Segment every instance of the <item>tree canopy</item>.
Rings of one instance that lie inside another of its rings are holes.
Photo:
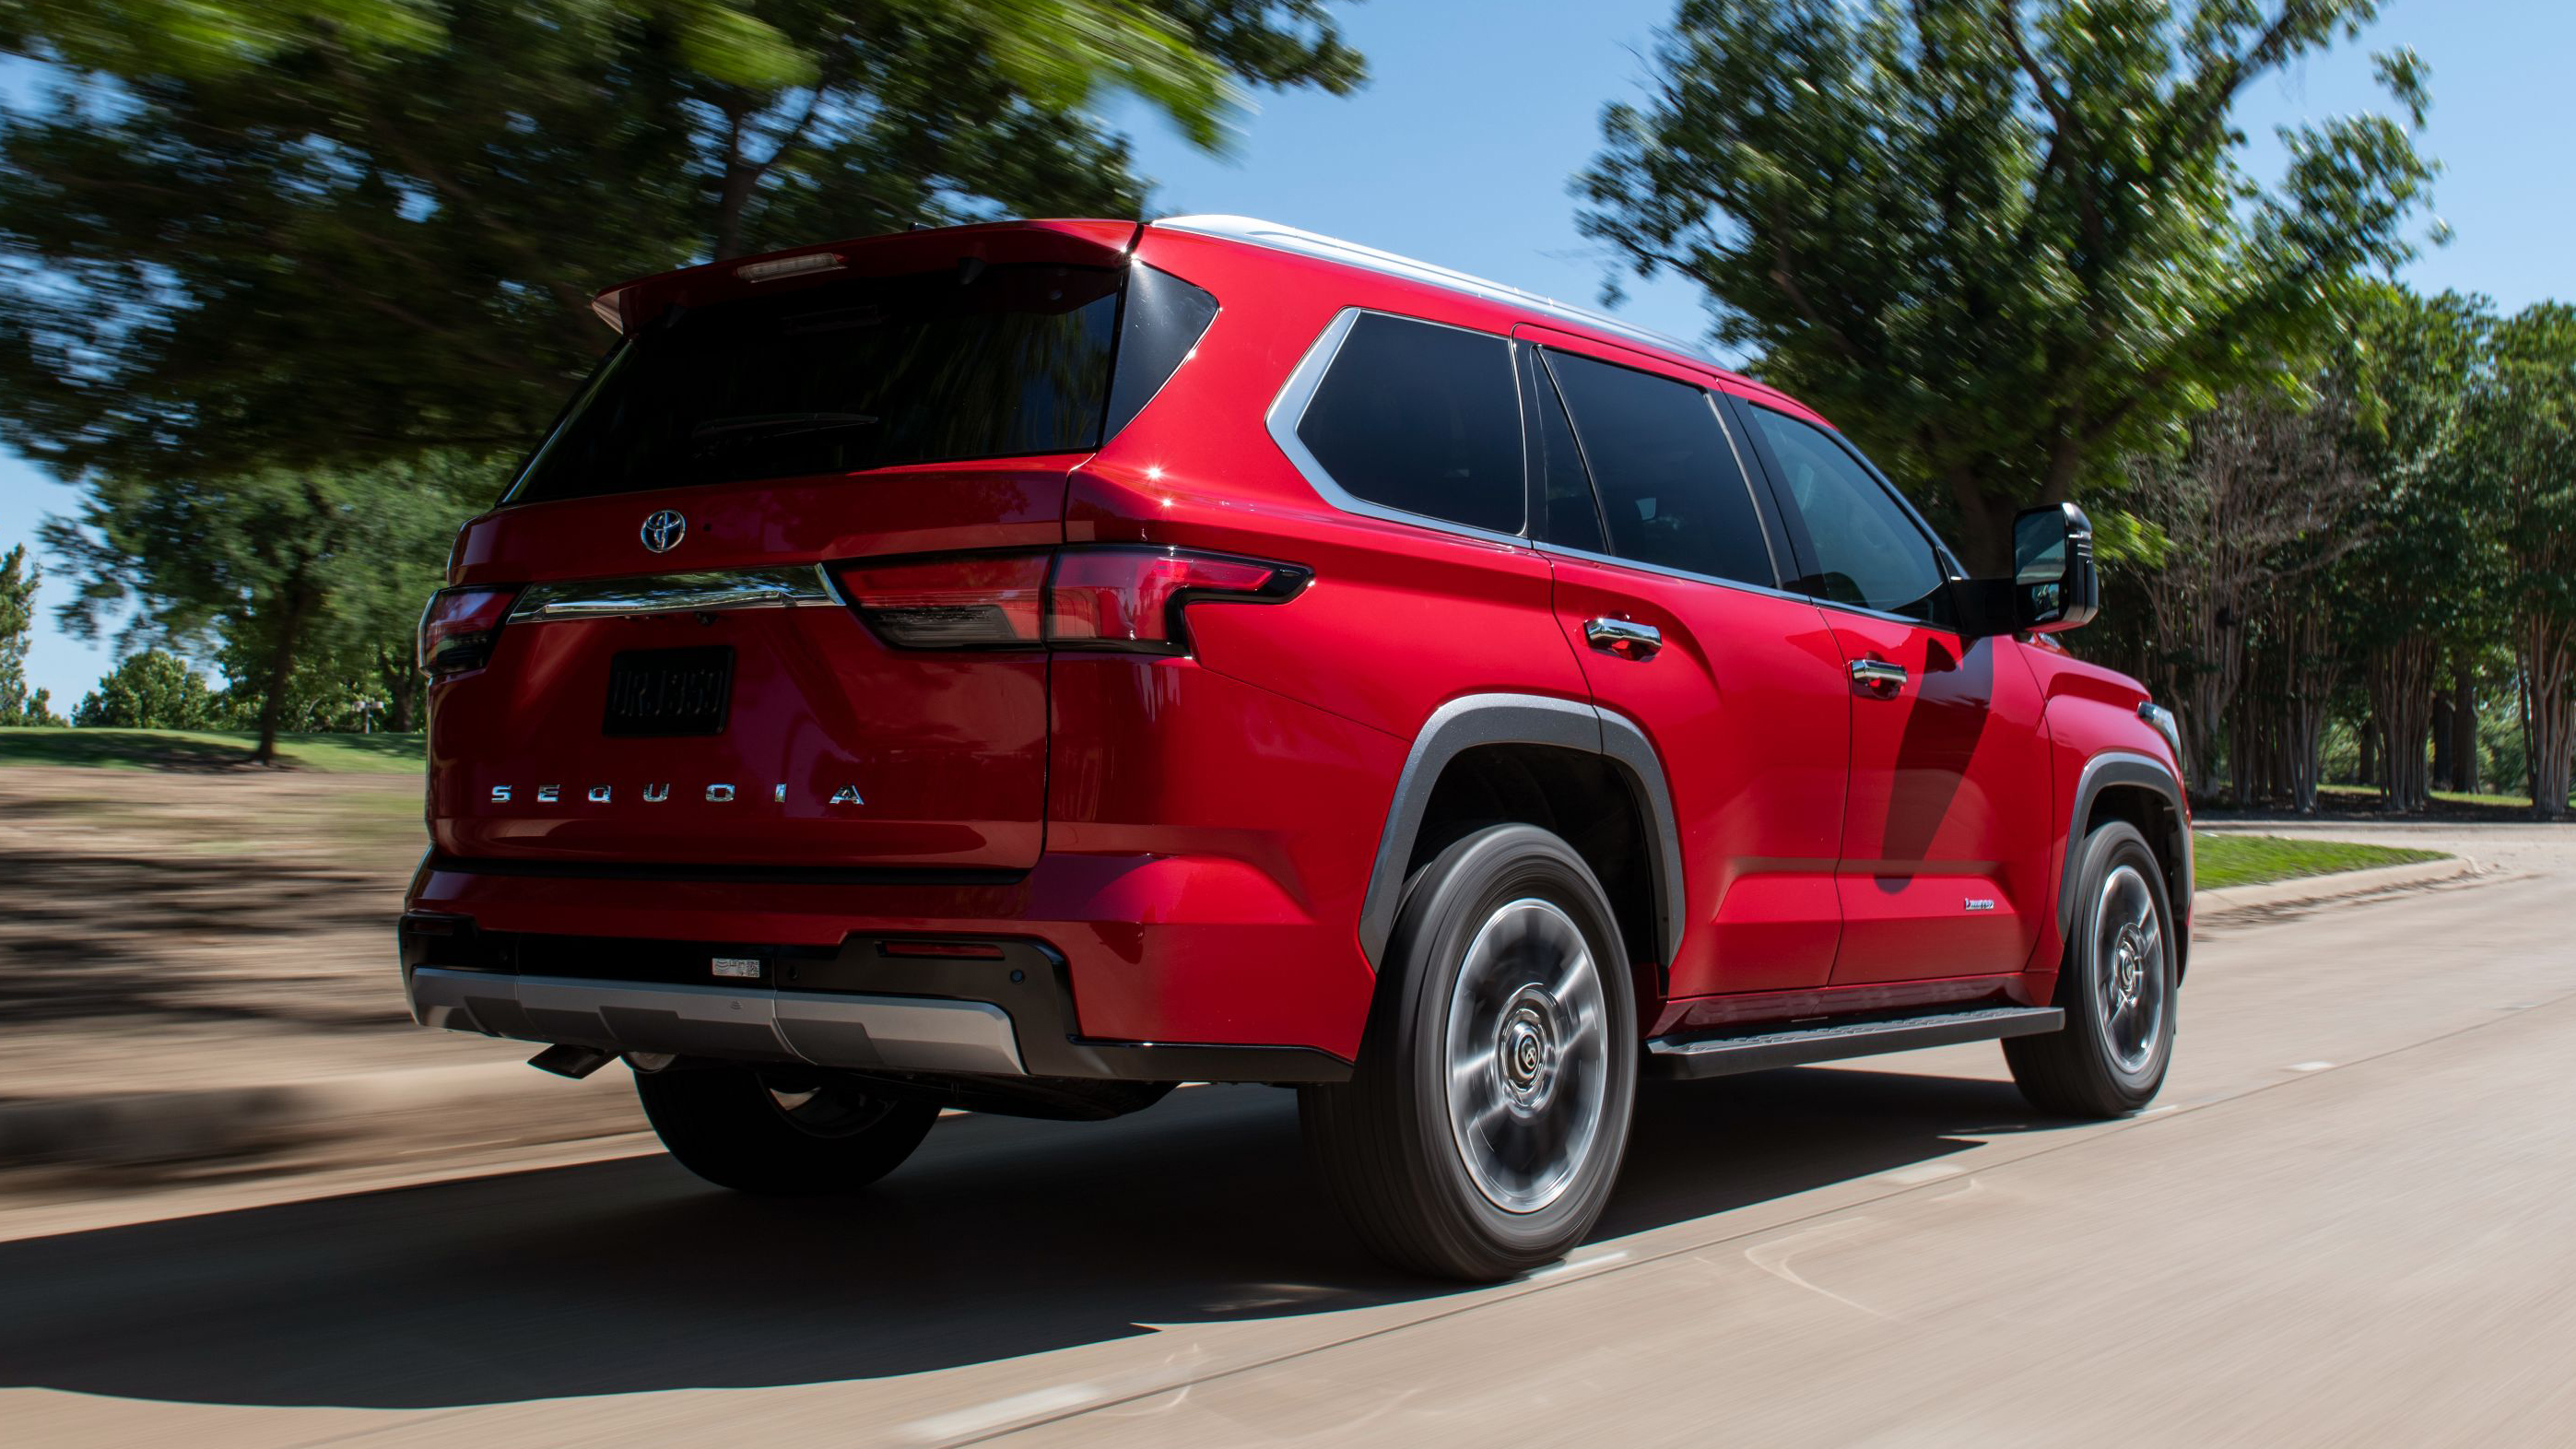
[[[2286,132],[2287,174],[2268,187],[2246,174],[2230,107],[2251,81],[2355,33],[2378,12],[2374,0],[1687,0],[1654,51],[1651,101],[1607,108],[1604,151],[1578,181],[1583,225],[1641,275],[1673,270],[1706,289],[1721,340],[1759,355],[1762,372],[1824,409],[1952,526],[1972,568],[2003,567],[2011,512],[2107,481],[2127,454],[2174,445],[2178,425],[2237,388],[2296,386],[2347,276],[2403,262],[2434,168],[2412,145],[2427,104],[2425,67],[2408,51],[2380,57],[2379,75],[2403,119],[2368,114]]]
[[[48,520],[44,539],[82,581],[64,621],[77,632],[95,636],[112,617],[127,616],[125,642],[221,659],[236,699],[255,703],[261,760],[272,758],[275,734],[289,722],[293,706],[359,683],[381,687],[394,706],[392,724],[405,729],[416,689],[409,636],[422,602],[438,585],[454,523],[479,508],[481,469],[469,458],[432,454],[416,460],[351,470],[270,468],[206,480],[107,474],[94,479],[77,518]]]
[[[23,544],[0,555],[0,726],[30,726],[62,723],[50,710],[49,692],[43,689],[30,690],[24,670],[35,618],[35,601],[43,570],[28,561]]]
[[[1144,197],[1125,144],[1090,109],[1113,88],[1144,96],[1202,145],[1220,145],[1243,85],[1352,90],[1364,72],[1321,0],[893,0],[857,7],[807,0],[0,0],[0,49],[40,58],[60,80],[43,103],[0,122],[0,437],[68,479],[91,469],[162,476],[370,462],[435,446],[479,451],[525,445],[605,339],[586,301],[603,284],[713,256],[1002,213],[1135,215]]]
[[[206,729],[224,724],[220,698],[181,658],[162,650],[148,649],[122,659],[76,707],[72,721],[83,728]]]

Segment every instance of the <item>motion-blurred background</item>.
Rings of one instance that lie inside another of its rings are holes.
[[[2097,520],[2110,598],[2075,648],[2138,674],[2182,716],[2197,799],[2306,814],[2564,815],[2576,708],[2576,311],[2559,302],[2576,211],[2563,78],[2576,14],[2553,0],[1683,0],[1345,4],[1327,0],[0,0],[0,1033],[0,1127],[0,1166],[79,1156],[169,1164],[296,1150],[296,1083],[395,1067],[482,1069],[516,1053],[406,1028],[383,930],[416,852],[421,694],[410,633],[458,522],[487,505],[609,338],[587,301],[619,278],[778,246],[1003,215],[1259,214],[1589,303],[1685,337],[1817,404],[1908,488],[1974,567],[1995,568],[2015,508],[2073,498]],[[587,1119],[548,1101],[544,1132],[631,1125],[621,1096]],[[99,1105],[185,1089],[216,1103],[195,1115]],[[2203,850],[2204,885],[2228,880],[2224,845]]]

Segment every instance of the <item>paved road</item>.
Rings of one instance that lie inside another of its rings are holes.
[[[0,1242],[0,1440],[13,1445],[594,1444],[1430,1444],[2569,1443],[2576,1427],[2576,830],[2513,836],[2509,878],[2215,929],[2197,948],[2175,1074],[2156,1114],[2102,1127],[2034,1121],[1985,1046],[1657,1090],[1645,1102],[1627,1178],[1598,1237],[1561,1268],[1496,1290],[1432,1290],[1373,1271],[1299,1172],[1292,1099],[1267,1089],[1196,1089],[1125,1122],[1078,1126],[951,1118],[907,1169],[866,1201],[780,1207],[728,1200],[654,1157],[632,1157]]]

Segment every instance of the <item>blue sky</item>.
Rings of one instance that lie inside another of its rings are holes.
[[[1376,0],[1344,9],[1350,36],[1370,57],[1374,81],[1357,97],[1261,96],[1228,156],[1203,157],[1133,107],[1118,111],[1136,132],[1140,170],[1159,179],[1158,209],[1249,213],[1405,253],[1581,303],[1596,304],[1606,259],[1576,233],[1566,181],[1596,150],[1600,106],[1635,93],[1654,30],[1671,16],[1673,0],[1594,0],[1577,8],[1542,0]],[[2256,140],[2252,164],[2267,175],[2279,153],[2267,138],[2274,125],[2380,107],[2367,60],[2371,50],[2409,43],[2430,63],[2435,106],[2424,145],[2447,166],[2435,203],[2456,239],[2414,264],[2408,279],[2428,290],[2486,291],[2508,310],[2543,298],[2576,296],[2568,238],[2576,235],[2576,176],[2564,97],[2567,57],[2576,54],[2576,7],[2559,0],[2395,0],[2362,40],[2253,87],[2238,120]],[[69,590],[52,579],[29,673],[66,710],[111,662],[106,646],[85,646],[55,629],[51,609]],[[76,494],[0,453],[0,550],[31,539],[41,515],[70,511]],[[1657,330],[1697,337],[1706,327],[1695,290],[1669,280],[1635,287],[1621,312]]]

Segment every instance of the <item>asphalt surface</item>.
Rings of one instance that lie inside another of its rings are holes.
[[[1516,1284],[1462,1292],[1373,1269],[1303,1175],[1288,1092],[1201,1088],[1107,1125],[948,1118],[910,1165],[864,1199],[779,1206],[728,1198],[652,1155],[609,1156],[321,1199],[261,1201],[138,1223],[130,1203],[0,1241],[0,1440],[12,1445],[603,1444],[1442,1444],[2571,1443],[2576,1425],[2576,830],[2502,826],[2501,870],[2473,882],[2215,926],[2195,947],[2175,1070],[2156,1112],[2115,1125],[2034,1118],[1988,1045],[1651,1090],[1607,1221],[1569,1263]],[[2485,830],[2458,831],[2441,848],[2485,850]]]

